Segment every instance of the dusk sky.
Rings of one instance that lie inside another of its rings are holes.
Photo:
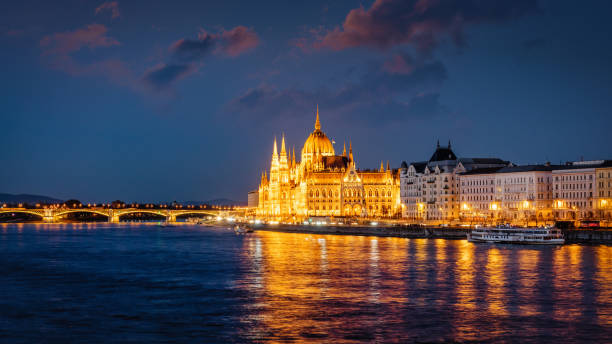
[[[450,138],[455,153],[461,157],[498,157],[520,164],[612,158],[612,29],[609,18],[612,8],[610,1],[529,1],[445,0],[311,1],[39,1],[3,1],[0,5],[1,132],[0,192],[41,194],[63,199],[73,198],[93,202],[120,200],[142,202],[204,200],[223,197],[245,202],[247,192],[256,188],[262,171],[269,169],[273,139],[285,133],[288,145],[298,152],[313,127],[318,103],[323,131],[336,142],[335,149],[340,154],[343,141],[352,140],[357,168],[375,168],[388,159],[395,169],[404,161],[428,160],[438,140],[445,146]]]

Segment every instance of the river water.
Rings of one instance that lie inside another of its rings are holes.
[[[575,245],[552,247],[535,247],[468,243],[462,240],[386,238],[265,232],[238,235],[225,228],[197,227],[186,225],[166,229],[150,224],[0,224],[0,341],[7,342],[227,342],[446,342],[612,342],[612,247]]]

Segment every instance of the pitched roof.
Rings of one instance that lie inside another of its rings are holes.
[[[409,165],[415,166],[414,167],[417,173],[423,173],[428,162],[413,162]]]
[[[471,175],[484,174],[488,174],[495,173],[505,167],[488,167],[484,168],[479,168],[473,169],[469,171],[460,174],[463,175]]]
[[[457,158],[453,151],[448,147],[440,147],[438,146],[436,150],[433,154],[429,160],[429,162],[438,161],[453,160],[457,160]]]
[[[497,173],[507,173],[519,172],[542,171],[551,171],[558,168],[558,167],[562,165],[543,165],[539,164],[541,165],[525,165],[517,166],[505,167],[499,170]]]

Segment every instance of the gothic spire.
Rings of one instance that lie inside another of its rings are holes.
[[[343,147],[343,151],[342,156],[346,157],[347,156],[346,149],[346,145],[344,141]]]
[[[381,162],[379,172],[384,172],[384,167],[382,159]]]
[[[285,137],[283,132],[282,136],[281,151],[281,155],[286,155],[285,142]]]
[[[275,136],[274,141],[273,155],[276,156],[278,155],[277,144],[277,140]]]
[[[319,118],[319,114],[318,103],[317,106],[316,115],[315,130],[321,130],[321,126]]]
[[[387,163],[387,167],[386,170],[389,171],[390,171],[390,164],[388,159]]]

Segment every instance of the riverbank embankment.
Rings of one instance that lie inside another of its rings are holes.
[[[432,228],[400,226],[342,226],[310,225],[287,225],[281,224],[273,225],[263,224],[252,227],[256,230],[298,233],[319,234],[351,235],[389,237],[416,238],[449,239],[453,239],[458,240],[467,239],[467,233],[471,230],[468,228],[456,228],[448,227]],[[612,245],[612,229],[595,229],[591,230],[575,229],[565,229],[563,231],[567,243],[604,244]]]

